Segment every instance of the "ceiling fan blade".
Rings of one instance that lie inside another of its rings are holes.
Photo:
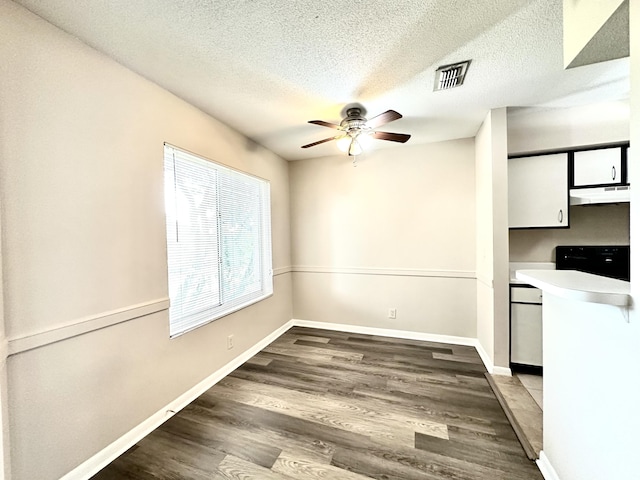
[[[315,142],[305,145],[304,145],[300,148],[307,148],[321,144],[339,138],[339,136],[334,136],[336,137],[331,137]]]
[[[377,139],[397,142],[404,143],[408,141],[411,135],[406,134],[383,132],[375,131],[377,132],[373,132],[372,136]]]
[[[338,125],[327,122],[320,120],[312,120],[307,123],[309,123],[314,124],[331,128],[335,129],[339,129],[342,128]]]
[[[402,118],[401,114],[393,110],[389,110],[367,121],[367,126],[371,128],[375,128],[385,124]]]

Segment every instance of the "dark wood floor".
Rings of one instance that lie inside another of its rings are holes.
[[[485,369],[474,348],[304,328],[293,328],[181,411],[98,474],[94,479],[287,479],[361,480],[367,478],[390,480],[482,479],[487,480],[543,480],[539,470],[525,455],[484,376]]]

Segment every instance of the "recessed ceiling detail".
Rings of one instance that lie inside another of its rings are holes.
[[[471,60],[458,63],[442,66],[437,69],[434,84],[434,91],[444,90],[457,87],[463,84]]]

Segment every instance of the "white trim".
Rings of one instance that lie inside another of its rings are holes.
[[[494,288],[494,282],[493,278],[480,274],[478,274],[476,278],[477,278],[478,282],[479,282],[490,288]]]
[[[276,276],[292,272],[293,270],[291,266],[287,266],[283,267],[273,268],[273,276]]]
[[[476,341],[475,347],[485,366],[489,374],[494,374],[494,366],[493,361],[484,348],[478,339],[475,339]]]
[[[7,355],[12,355],[64,340],[100,329],[165,310],[169,309],[169,297],[154,300],[82,318],[48,330],[15,338],[8,339]]]
[[[539,458],[536,462],[537,465],[545,480],[560,480],[560,478],[547,457],[543,450],[539,453]]]
[[[477,341],[475,338],[443,335],[411,331],[386,329],[384,328],[368,327],[355,325],[320,322],[297,319],[292,319],[293,326],[313,328],[363,334],[406,339],[444,343],[466,346],[476,346]]]
[[[293,322],[289,321],[267,336],[250,348],[171,402],[118,439],[62,477],[61,480],[84,480],[90,478],[158,427],[177,412],[182,409],[218,382],[283,334],[293,326]]]
[[[293,272],[314,273],[345,274],[370,275],[402,276],[425,277],[454,278],[476,279],[476,273],[472,271],[446,270],[401,269],[403,268],[371,268],[349,267],[315,266],[295,265],[291,267]]]
[[[493,361],[484,348],[478,339],[475,339],[475,343],[474,345],[486,368],[489,374],[493,375],[512,376],[511,368],[495,366]]]
[[[495,375],[508,376],[512,376],[512,372],[510,368],[506,367],[503,367],[495,366],[494,365],[492,374]]]

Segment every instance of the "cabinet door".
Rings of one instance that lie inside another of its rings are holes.
[[[542,366],[542,305],[538,304],[521,304],[511,303],[511,362],[525,365]]]
[[[599,185],[622,184],[622,151],[620,147],[574,152],[574,186],[577,187]]]
[[[565,227],[569,226],[568,211],[568,153],[563,153],[529,157],[513,158],[508,160],[509,228],[556,227]]]

